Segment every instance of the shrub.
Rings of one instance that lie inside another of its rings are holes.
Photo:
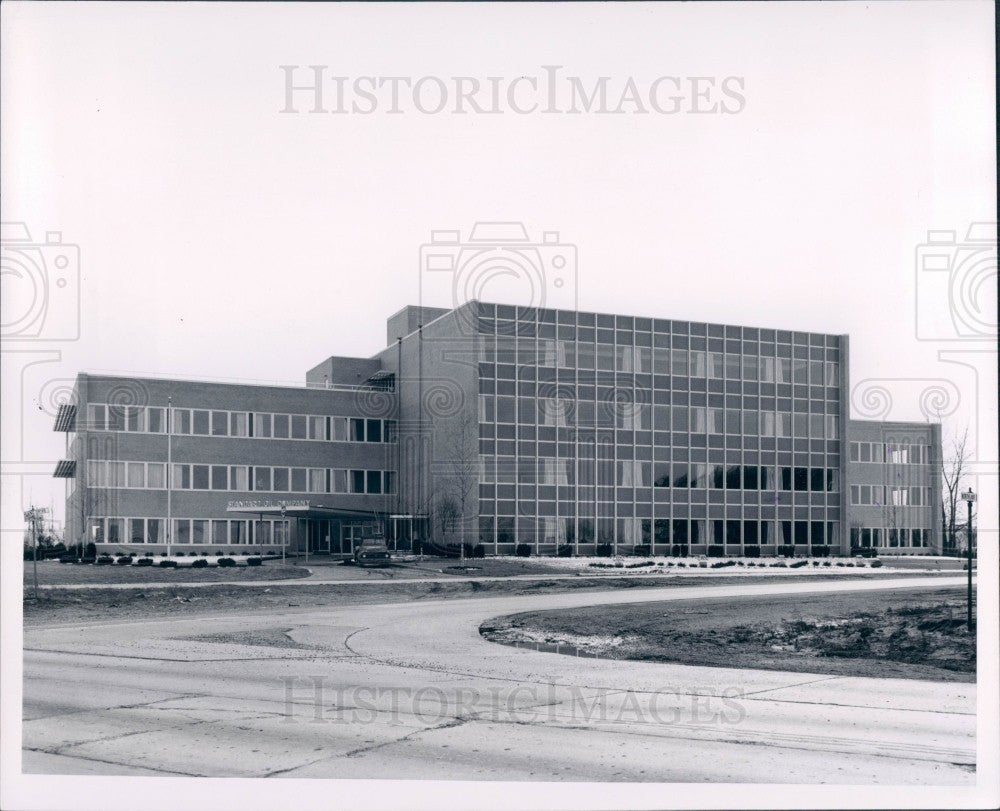
[[[678,561],[676,565],[680,568],[686,568],[687,564],[683,561]]]
[[[96,559],[96,565],[113,565],[114,561],[110,555],[103,554]]]
[[[202,551],[198,553],[201,557],[206,558],[208,555],[208,553],[204,551]]]
[[[613,554],[613,545],[606,543],[600,543],[596,545],[595,554],[599,557],[611,557]]]
[[[60,555],[58,559],[60,563],[67,563],[71,564],[75,562],[77,558],[76,554],[71,553]]]
[[[709,564],[705,561],[699,561],[698,566],[700,568],[707,568]]]
[[[203,558],[199,558],[192,563],[192,568],[208,568],[208,561]]]
[[[776,562],[771,564],[772,567],[785,568],[789,567],[787,566],[789,565],[782,561],[778,561]]]
[[[789,563],[789,568],[800,568],[808,565],[808,561],[804,560],[799,560],[790,564]]]
[[[97,556],[96,544],[92,542],[88,542],[85,547],[84,558],[86,559],[95,560]]]
[[[520,543],[516,545],[515,552],[516,556],[523,557],[529,557],[531,554],[531,545],[524,543]]]
[[[147,567],[152,566],[154,562],[152,557],[146,557],[144,556],[136,561],[136,565],[142,567]]]
[[[632,554],[636,556],[649,556],[651,553],[651,548],[650,544],[641,544],[633,546]]]
[[[747,563],[748,568],[749,567],[756,567],[757,565],[757,563],[753,561],[751,561]]]
[[[794,557],[794,545],[779,545],[777,548],[777,555],[785,557]]]
[[[829,567],[832,565],[831,562],[832,561],[826,560],[821,564],[825,567]]]
[[[745,557],[759,558],[761,553],[760,546],[758,545],[752,545],[744,547],[744,553]]]
[[[176,560],[159,560],[158,566],[162,568],[177,568],[178,564]]]
[[[878,568],[883,566],[883,562],[877,559],[875,559],[870,562],[869,566],[872,568]]]
[[[236,561],[229,557],[220,557],[217,562],[219,567],[227,568],[228,567],[236,567]]]
[[[569,544],[561,544],[557,546],[557,557],[573,557],[573,546]]]
[[[262,566],[262,557],[252,556],[247,558],[247,566]]]
[[[709,557],[722,557],[724,554],[724,545],[709,545],[707,553]]]
[[[126,566],[132,565],[133,561],[131,557],[121,557],[116,560],[117,565]]]
[[[485,558],[486,554],[485,546],[482,544],[476,544],[473,548],[472,553],[472,557],[479,559]]]

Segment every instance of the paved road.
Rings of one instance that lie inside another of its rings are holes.
[[[214,776],[369,777],[468,779],[973,785],[975,780],[975,684],[860,678],[584,659],[494,645],[481,639],[477,626],[491,617],[512,612],[600,604],[733,597],[735,610],[754,595],[963,585],[963,577],[800,582],[441,600],[264,615],[33,629],[25,634],[24,771],[33,773],[170,774]]]

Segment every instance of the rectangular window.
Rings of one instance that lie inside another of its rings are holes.
[[[290,438],[302,440],[307,438],[306,417],[302,415],[290,415]]]
[[[348,493],[347,478],[347,470],[335,469],[331,471],[331,485],[333,493]]]
[[[743,379],[749,381],[754,381],[758,380],[759,368],[757,357],[748,356],[743,358]]]
[[[800,492],[808,491],[809,483],[809,469],[805,467],[794,467],[794,487],[795,491]]]
[[[829,387],[835,387],[839,386],[839,372],[837,363],[828,361],[825,365],[825,385]]]
[[[377,443],[382,442],[382,425],[380,420],[376,419],[367,419],[367,432],[366,441],[368,442]]]
[[[726,471],[726,490],[737,490],[741,489],[741,467],[737,465],[729,465]]]
[[[808,545],[808,522],[804,521],[794,521],[794,545]]]
[[[229,520],[229,541],[231,545],[242,545],[248,543],[247,530],[247,525],[245,520]]]
[[[246,437],[248,434],[248,417],[246,412],[233,412],[229,414],[230,422],[230,430],[229,435],[235,437]]]
[[[164,525],[164,519],[154,518],[146,519],[146,542],[152,544],[162,543],[164,539],[163,537]]]
[[[372,470],[366,472],[366,487],[365,492],[372,494],[377,494],[381,493],[382,487],[382,475],[381,471],[370,471]]]
[[[162,463],[147,463],[147,479],[146,486],[151,489],[160,489],[165,487],[165,465]]]
[[[228,490],[228,467],[223,465],[213,465],[211,468],[211,490],[222,491]]]
[[[125,412],[126,426],[126,430],[130,432],[141,432],[145,430],[144,423],[144,409],[136,406],[128,406]]]
[[[253,435],[257,438],[270,438],[272,435],[272,415],[268,413],[253,413]]]
[[[308,419],[309,439],[314,440],[326,440],[326,418],[321,416],[310,416]]]
[[[748,411],[743,413],[743,434],[749,436],[757,436],[759,433],[759,416],[758,412],[752,411]]]
[[[160,407],[150,407],[146,409],[147,431],[151,433],[164,433],[164,409]]]
[[[289,468],[285,467],[275,467],[272,472],[273,476],[273,490],[279,492],[289,492]]]
[[[132,518],[127,520],[128,530],[128,542],[135,544],[140,544],[145,542],[145,536],[144,519],[140,518]]]
[[[759,471],[759,467],[755,466],[743,466],[743,489],[748,490],[755,490],[759,489],[759,479],[758,475]]]
[[[774,471],[773,468],[766,466],[759,467],[759,474],[760,490],[770,491],[775,489]]]
[[[174,519],[174,542],[178,544],[191,544],[191,538],[190,519]]]
[[[349,434],[348,428],[349,424],[347,417],[331,417],[331,424],[332,432],[331,439],[334,441],[347,441]]]
[[[808,384],[808,362],[804,359],[797,358],[792,360],[792,382],[796,384]]]
[[[814,439],[820,439],[824,437],[824,416],[814,414],[810,416],[810,436]]]
[[[174,434],[187,435],[191,433],[191,413],[189,409],[173,409],[173,417],[174,425],[173,430]]]
[[[192,519],[191,539],[193,544],[203,544],[208,542],[208,521],[203,519]]]
[[[144,464],[140,462],[129,462],[127,465],[127,486],[131,488],[141,488],[145,487],[145,477]]]
[[[827,492],[839,492],[839,470],[835,469],[828,469],[825,471],[826,475],[826,488]]]
[[[192,413],[192,433],[196,435],[210,435],[209,411],[205,410],[194,410]]]
[[[109,405],[108,410],[108,421],[107,426],[109,431],[123,431],[125,428],[125,411],[127,407],[119,405]]]
[[[712,480],[711,485],[713,489],[723,489],[725,485],[725,468],[721,465],[712,465]]]
[[[253,489],[265,492],[271,489],[271,468],[266,467],[262,466],[255,466],[253,470]]]
[[[791,375],[792,363],[790,358],[776,358],[775,375],[776,383],[783,384],[792,383]]]
[[[708,352],[708,376],[715,380],[722,380],[723,375],[722,352]]]
[[[850,462],[858,462],[860,457],[860,443],[856,442],[850,442]]]
[[[792,491],[792,467],[783,466],[781,469],[781,487],[782,491]]]
[[[350,475],[351,493],[364,493],[365,481],[365,471],[361,470],[351,470]]]
[[[291,468],[291,492],[302,493],[307,492],[307,472],[305,468]]]
[[[228,414],[224,411],[211,411],[211,434],[214,436],[228,436]]]
[[[249,475],[248,466],[230,466],[230,489],[234,491],[245,492],[249,490]]]
[[[350,440],[356,442],[365,442],[365,420],[354,418],[350,420]]]
[[[707,474],[708,468],[706,464],[702,463],[695,463],[691,465],[691,471],[690,484],[691,488],[705,488],[707,485]]]
[[[397,437],[396,433],[397,425],[395,420],[385,420],[383,423],[383,441],[387,443],[394,443],[397,441]]]
[[[272,430],[274,438],[290,438],[290,415],[280,414],[273,415]]]
[[[725,358],[726,366],[726,378],[729,380],[739,380],[741,377],[741,358],[737,355],[727,354]]]
[[[762,413],[761,428],[761,435],[765,437],[775,437],[775,416],[774,412],[767,411]]]
[[[689,373],[688,358],[688,354],[686,349],[673,349],[671,354],[672,356],[672,368],[671,373],[675,376],[687,377]]]
[[[791,416],[793,416],[794,437],[798,438],[808,438],[808,416],[804,414],[796,413]]]
[[[814,492],[820,492],[825,491],[826,487],[825,476],[827,470],[820,468],[810,468],[810,490]]]
[[[392,471],[386,471],[384,474],[384,485],[383,492],[387,494],[391,494],[395,493],[395,473]]]
[[[192,488],[196,490],[209,490],[209,465],[192,465]]]
[[[107,409],[105,405],[99,404],[88,404],[88,427],[93,430],[97,430],[101,431],[106,430],[107,424]]]
[[[190,489],[191,485],[190,476],[190,465],[184,464],[173,464],[172,481],[172,487],[175,489]]]
[[[791,437],[791,429],[792,415],[789,413],[776,413],[776,431],[775,436],[779,438],[787,438]]]
[[[228,529],[226,520],[214,520],[211,522],[212,528],[212,543],[218,545],[226,545],[228,542]]]
[[[760,376],[761,382],[766,382],[770,383],[774,382],[775,366],[775,359],[770,357],[762,357],[759,364]]]
[[[309,493],[325,493],[327,489],[326,486],[326,469],[309,469]]]

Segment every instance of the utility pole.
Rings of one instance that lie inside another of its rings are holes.
[[[962,494],[962,498],[967,504],[967,561],[967,630],[971,634],[973,630],[973,604],[972,571],[973,556],[972,552],[973,540],[972,515],[973,505],[977,498],[975,492],[970,488]]]
[[[166,548],[168,559],[171,552],[172,522],[172,479],[173,475],[172,466],[172,435],[173,431],[172,402],[172,397],[168,397],[168,401],[166,413],[167,448],[167,466],[166,475],[167,497],[167,507],[166,526],[165,530],[166,536]]]

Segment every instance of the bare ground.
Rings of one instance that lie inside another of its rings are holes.
[[[549,649],[556,644],[570,646],[566,652],[619,659],[642,660],[713,666],[800,671],[835,675],[889,677],[974,682],[976,669],[975,635],[966,632],[964,590],[950,588],[915,592],[889,591],[705,600],[528,613],[499,618],[483,625],[480,630],[486,638],[507,644],[523,644]]]
[[[154,558],[154,565],[147,567],[110,565],[98,566],[91,564],[63,564],[53,560],[38,562],[38,581],[40,586],[57,585],[162,582],[236,582],[291,579],[305,577],[310,573],[307,569],[289,564],[284,565],[279,561],[265,561],[262,565],[254,567],[250,566],[193,568],[186,566],[175,568],[162,568],[157,565],[160,558]],[[32,564],[25,561],[23,580],[25,590],[30,591],[33,584]]]

